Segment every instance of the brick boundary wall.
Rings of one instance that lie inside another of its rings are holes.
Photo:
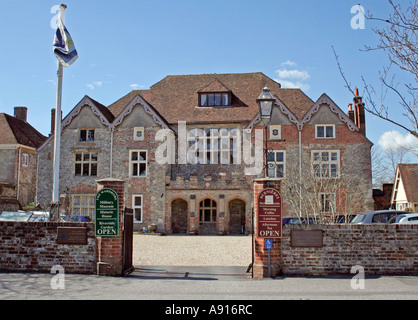
[[[51,268],[56,265],[62,266],[66,272],[70,273],[89,274],[95,274],[97,266],[97,245],[94,233],[94,223],[36,222],[0,222],[0,271],[5,272],[51,272]],[[87,245],[67,245],[57,244],[57,227],[87,227]]]
[[[283,227],[283,236],[281,240],[280,275],[304,275],[323,276],[337,274],[350,274],[351,269],[355,264],[364,267],[365,273],[375,275],[418,275],[418,225],[387,225],[383,224],[373,225],[336,225],[288,225]],[[323,247],[291,247],[291,230],[323,230]]]

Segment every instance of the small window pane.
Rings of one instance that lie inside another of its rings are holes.
[[[94,130],[88,130],[88,141],[94,141]]]
[[[267,156],[268,161],[270,162],[274,162],[275,161],[274,157],[275,159],[274,155],[275,155],[273,152],[269,152]]]
[[[284,156],[283,152],[277,152],[276,155],[276,161],[279,162],[283,162],[284,160]]]
[[[91,160],[94,161],[98,161],[98,154],[97,153],[93,153],[91,156]]]
[[[142,210],[140,208],[136,208],[135,210],[134,208],[135,216],[135,220],[140,221],[142,221]]]
[[[334,127],[332,126],[327,126],[326,129],[326,137],[334,137]]]
[[[332,152],[331,155],[331,160],[333,161],[337,161],[338,159],[338,153],[336,152]]]
[[[91,164],[91,176],[97,176],[97,164]]]
[[[318,137],[320,138],[325,136],[324,131],[324,127],[322,126],[318,126],[317,129],[317,137]]]
[[[328,162],[329,160],[329,153],[327,152],[322,152],[322,161],[324,162]]]
[[[81,174],[81,164],[75,164],[75,174],[76,176],[80,176]]]
[[[221,104],[221,94],[215,94],[215,104],[216,106],[220,106]]]
[[[80,141],[86,141],[87,139],[87,134],[86,130],[80,130]]]
[[[89,164],[83,164],[83,176],[88,176],[89,174]]]
[[[208,97],[208,106],[213,106],[214,104],[214,98],[215,100],[214,94],[209,94]]]
[[[81,161],[82,159],[82,154],[76,154],[75,157],[75,161]]]
[[[207,95],[205,94],[203,94],[200,96],[200,100],[201,106],[207,106]]]
[[[133,165],[132,175],[134,176],[138,176],[138,165],[139,164],[135,163]]]
[[[141,161],[145,161],[146,159],[146,152],[140,152],[140,159]]]
[[[134,200],[134,205],[137,206],[141,206],[142,204],[142,197],[135,197]]]
[[[146,176],[146,164],[140,163],[139,169],[140,167],[140,171],[139,175],[142,176]]]
[[[90,154],[88,153],[84,153],[83,156],[83,160],[85,161],[89,161],[90,159]]]
[[[222,97],[222,105],[227,106],[229,105],[229,95],[227,94],[223,94]]]
[[[138,160],[138,152],[132,152],[131,159],[131,160],[136,161]]]

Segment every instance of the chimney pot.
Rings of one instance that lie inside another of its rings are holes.
[[[358,97],[359,96],[359,92],[357,88],[355,88],[355,96]]]
[[[25,122],[27,122],[27,107],[15,107],[14,110],[14,117]]]

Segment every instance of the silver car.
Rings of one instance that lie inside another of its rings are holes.
[[[378,211],[366,212],[358,214],[351,222],[353,224],[388,224],[391,219],[392,218],[398,215],[409,214],[410,214],[410,212],[394,210],[382,210]]]

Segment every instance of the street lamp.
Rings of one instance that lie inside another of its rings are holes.
[[[268,156],[267,133],[267,128],[270,122],[273,108],[273,106],[275,99],[268,88],[266,87],[265,87],[260,95],[257,99],[257,104],[258,102],[260,116],[263,123],[265,127],[265,178],[269,177],[268,176]],[[266,122],[264,121],[267,120]]]
[[[265,87],[260,95],[257,99],[257,103],[258,103],[260,115],[263,122],[264,123],[263,119],[267,119],[270,120],[272,114],[273,106],[275,99],[268,88],[266,87]]]

